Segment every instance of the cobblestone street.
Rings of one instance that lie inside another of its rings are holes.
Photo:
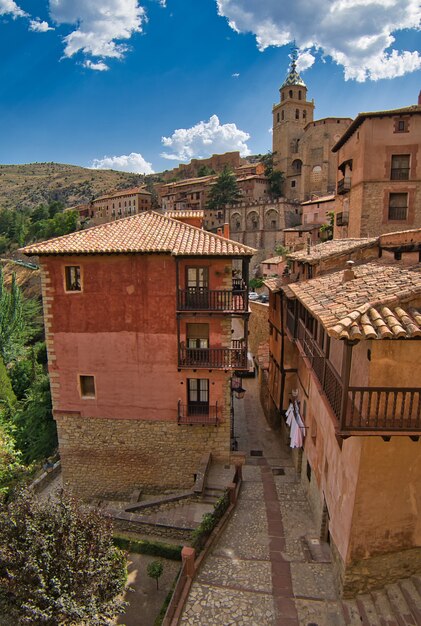
[[[204,564],[192,588],[181,622],[185,625],[227,626],[231,624],[265,626],[288,626],[316,624],[320,626],[343,626],[344,622],[340,603],[335,593],[331,563],[308,562],[302,537],[318,537],[307,501],[292,464],[289,448],[279,443],[279,436],[268,426],[259,402],[257,380],[244,380],[243,386],[248,390],[243,401],[236,400],[235,413],[235,427],[240,450],[245,451],[248,457],[243,472],[244,480],[238,504],[225,532]],[[262,456],[255,456],[251,453],[262,451]]]

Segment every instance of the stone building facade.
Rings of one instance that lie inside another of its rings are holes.
[[[337,211],[334,236],[338,238],[374,236],[403,229],[417,228],[421,226],[421,99],[420,104],[396,110],[360,113],[333,148],[338,160],[337,181]]]
[[[54,417],[57,423],[64,483],[82,498],[128,496],[136,487],[154,490],[191,487],[203,453],[209,452],[217,459],[228,462],[230,455],[230,384],[233,370],[247,369],[248,307],[248,265],[253,249],[153,212],[139,215],[27,247],[24,253],[39,256],[42,275],[43,302]]]
[[[291,203],[282,198],[271,201],[267,200],[250,202],[243,202],[225,207],[222,211],[208,212],[205,227],[214,228],[213,221],[216,227],[224,223],[229,223],[232,240],[272,253],[277,243],[284,244],[284,228],[298,224],[300,220],[300,205],[296,203]]]
[[[280,90],[280,102],[273,105],[273,149],[276,168],[285,174],[284,195],[289,200],[307,201],[316,196],[324,196],[335,192],[336,180],[336,156],[331,152],[332,148],[352,122],[350,118],[337,117],[314,120],[314,100],[307,100],[307,87],[296,70],[296,60],[294,56],[290,71]]]

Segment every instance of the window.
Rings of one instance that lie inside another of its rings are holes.
[[[403,119],[395,118],[394,123],[394,132],[408,132],[408,121],[407,119]]]
[[[300,89],[298,92],[298,99],[301,100],[302,98],[302,92]]]
[[[79,377],[80,388],[81,398],[95,398],[96,396],[95,384],[95,380],[94,376],[88,376],[84,375]]]
[[[293,180],[291,182],[291,188],[295,188],[296,186],[296,182],[297,181]]]
[[[207,414],[209,410],[209,379],[188,379],[188,415]]]
[[[80,266],[65,266],[65,285],[66,291],[81,291],[81,277]]]
[[[280,115],[278,111],[277,113],[277,120],[278,124],[280,120]]]
[[[289,98],[293,98],[293,91],[291,90],[289,90]]]
[[[299,117],[299,109],[296,109],[295,114],[295,119],[297,119],[298,121]]]
[[[388,220],[407,220],[408,197],[408,193],[390,193],[389,197],[389,201]]]
[[[187,348],[192,349],[209,349],[209,324],[201,323],[187,323],[186,338],[187,336]]]
[[[282,111],[282,120],[284,120],[284,111]]]
[[[303,119],[306,119],[306,110],[303,110],[302,115]]]
[[[391,180],[409,180],[410,157],[409,153],[402,155],[392,155],[391,162]]]

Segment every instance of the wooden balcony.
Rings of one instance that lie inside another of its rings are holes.
[[[343,178],[338,181],[337,186],[337,195],[341,195],[345,194],[349,192],[351,188],[351,179],[349,178]]]
[[[181,368],[234,370],[241,369],[247,369],[247,347],[223,348],[210,348],[206,349],[198,348],[187,348],[181,345],[179,353],[179,367]]]
[[[344,226],[348,225],[349,221],[349,213],[347,212],[340,212],[336,214],[336,224],[339,228],[339,226]]]
[[[247,288],[240,289],[235,284],[232,290],[211,290],[201,287],[196,287],[178,290],[178,311],[195,311],[226,312],[239,313],[248,311],[248,299]]]
[[[421,435],[421,388],[381,387],[350,387],[346,389],[341,378],[301,320],[298,323],[298,339],[301,349],[308,360],[326,398],[332,410],[338,421],[338,434],[345,436],[356,435]]]
[[[210,425],[217,426],[219,421],[219,410],[217,404],[213,406],[209,405],[201,405],[191,404],[183,405],[180,400],[178,403],[178,424],[181,425],[203,425],[201,426]]]

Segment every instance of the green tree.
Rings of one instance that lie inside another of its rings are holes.
[[[0,355],[6,365],[15,356],[19,349],[23,345],[24,329],[24,324],[23,303],[21,293],[19,287],[17,286],[15,273],[12,276],[12,283],[10,291],[6,289],[2,270],[0,266]]]
[[[323,237],[323,239],[328,240],[333,240],[334,224],[335,215],[334,211],[331,211],[326,213],[327,218],[327,222],[323,224],[320,228],[320,232],[322,233]]]
[[[199,167],[197,171],[197,177],[202,177],[206,176],[213,175],[215,174],[215,170],[206,165],[203,165]]]
[[[267,154],[262,156],[260,160],[263,164],[265,168],[264,173],[268,179],[269,183],[269,193],[272,198],[277,198],[282,196],[283,194],[284,176],[283,172],[274,169],[274,157],[277,152],[268,152]]]
[[[163,564],[159,561],[153,561],[147,565],[147,572],[148,576],[156,580],[157,591],[159,588],[159,586],[158,582],[163,572]]]
[[[225,167],[209,191],[207,203],[207,208],[213,210],[220,208],[227,204],[234,204],[240,200],[242,196],[234,173],[226,167]]]
[[[56,425],[52,413],[52,405],[49,380],[48,375],[43,373],[38,375],[27,391],[25,397],[9,412],[9,421],[13,424],[16,446],[22,453],[23,458],[26,463],[30,463],[41,460],[51,455],[57,447],[57,434]]]
[[[68,494],[62,492],[54,499],[41,501],[28,491],[20,490],[11,502],[0,504],[0,588],[2,599],[12,623],[27,624],[34,626],[58,626],[83,623],[93,626],[105,625],[123,611],[124,604],[117,598],[124,588],[127,578],[126,555],[113,545],[111,521],[96,511],[80,504]]]

